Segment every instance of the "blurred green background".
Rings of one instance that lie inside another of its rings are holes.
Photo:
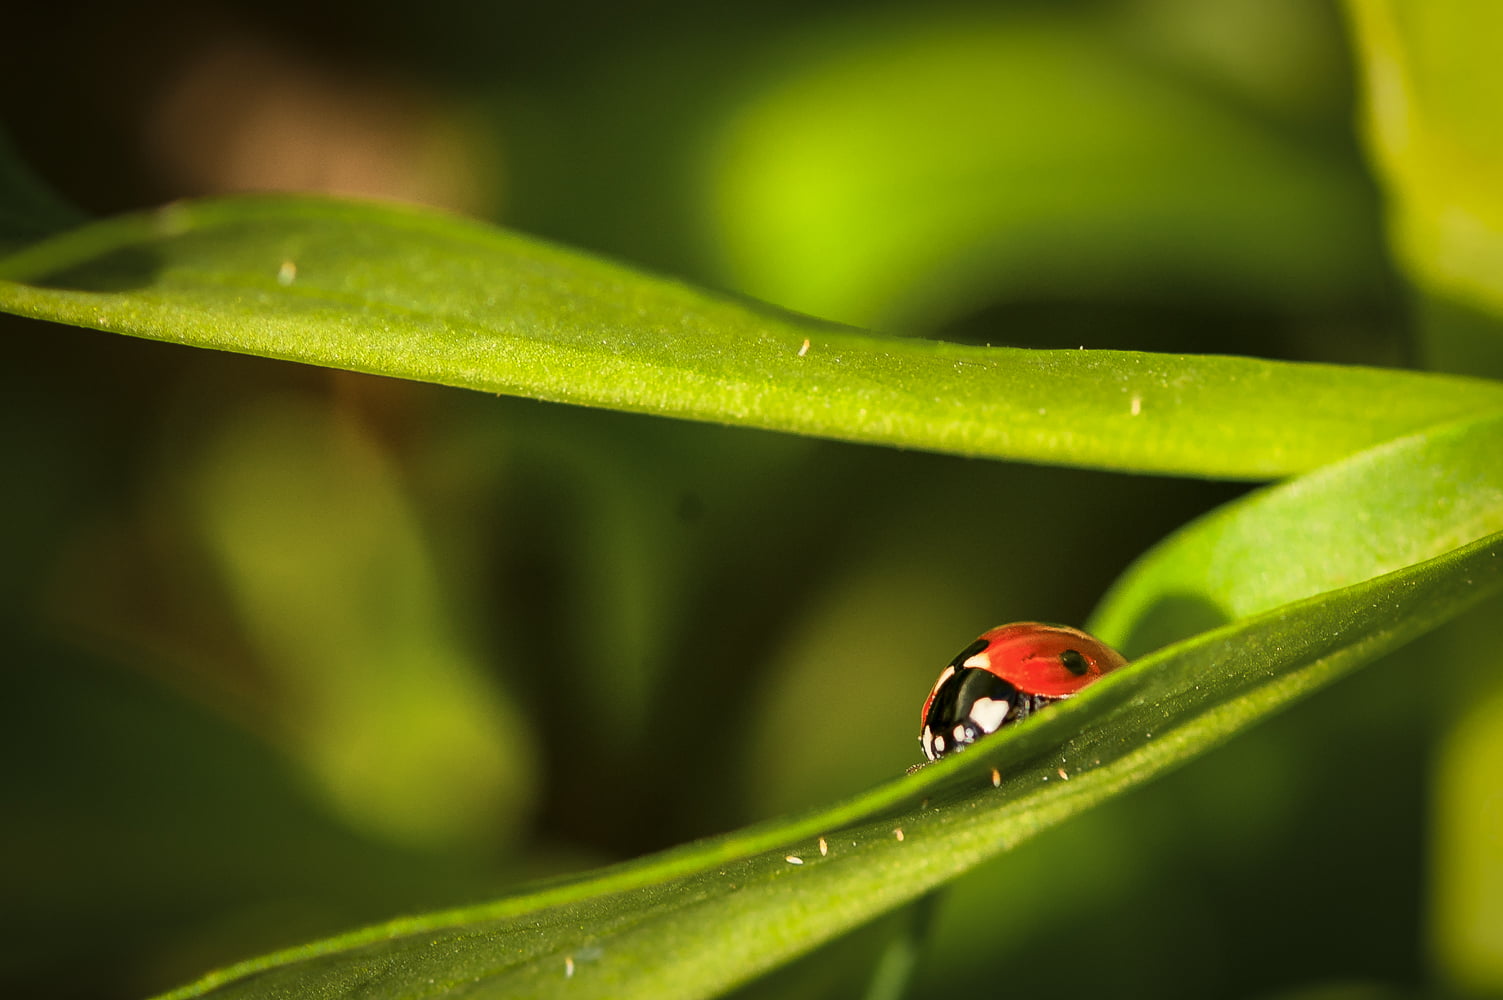
[[[0,317],[13,360],[4,367],[3,626],[11,691],[1,702],[1,993],[29,997],[143,997],[224,963],[404,912],[486,899],[532,877],[579,870],[855,792],[916,760],[916,714],[939,666],[984,628],[1013,619],[1079,621],[1135,553],[1245,486],[993,464],[581,410],[207,353]],[[453,0],[411,4],[160,3],[32,5],[8,13],[0,117],[24,159],[70,200],[99,215],[191,195],[283,187],[426,202],[801,311],[905,335],[1023,346],[1189,351],[1381,365],[1412,363],[1407,298],[1385,248],[1380,197],[1357,138],[1353,65],[1339,10],[1306,0],[896,4],[775,2],[512,5]],[[1174,775],[1052,832],[961,881],[944,900],[915,991],[1185,997],[1408,995],[1426,982],[1485,992],[1503,987],[1502,882],[1498,660],[1487,608]],[[890,920],[745,988],[748,996],[858,996]]]

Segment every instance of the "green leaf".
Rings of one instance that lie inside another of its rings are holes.
[[[1450,419],[1503,409],[1503,384],[1406,372],[1269,362],[1230,357],[989,348],[882,337],[711,294],[471,222],[411,209],[296,198],[242,199],[177,205],[80,229],[1,260],[0,310],[150,338],[523,396],[961,454],[1105,468],[1241,478],[1273,477],[1314,467],[1388,439]]]
[[[1447,498],[1472,487],[1484,495],[1460,521],[1483,536],[1459,545],[1457,522],[1440,516],[1423,518],[1399,549],[1412,555],[1436,548],[1439,554],[1378,576],[1395,555],[1381,544],[1367,546],[1336,574],[1361,580],[1323,593],[1322,573],[1270,587],[1260,599],[1291,601],[1147,655],[1079,696],[959,754],[824,810],[754,827],[481,906],[403,920],[243,964],[174,993],[170,997],[255,998],[296,995],[390,997],[702,997],[724,990],[914,898],[1072,815],[1127,790],[1231,737],[1278,708],[1448,619],[1503,587],[1503,494],[1468,476],[1495,447],[1503,418],[1435,431],[1358,457],[1319,477],[1301,494],[1292,486],[1236,503],[1208,523],[1224,530],[1240,521],[1243,535],[1279,531],[1279,516],[1302,497],[1313,513],[1344,493],[1348,510],[1423,463],[1435,468],[1408,497],[1413,509],[1447,509]],[[1144,564],[1150,569],[1201,539],[1207,564],[1244,558],[1242,550],[1217,547],[1215,530],[1180,535]],[[1285,559],[1319,564],[1342,538],[1315,533],[1281,549]]]
[[[1464,0],[1429,0],[1423,4],[1393,0],[1347,0],[1361,72],[1364,76],[1368,141],[1392,199],[1392,243],[1413,278],[1432,293],[1497,315],[1503,312],[1503,198],[1497,180],[1503,170],[1503,131],[1498,128],[1498,108],[1503,105],[1503,66],[1497,58],[1497,39],[1503,30],[1503,7]]]
[[[1435,560],[1214,632],[1147,658],[1083,696],[978,748],[819,814],[711,840],[575,882],[478,907],[404,920],[237,966],[169,997],[253,998],[297,995],[385,997],[696,997],[712,995],[915,897],[1027,838],[1208,748],[1294,698],[1433,626],[1503,584],[1503,535],[1496,535]],[[990,765],[1008,776],[995,791],[983,777]],[[826,858],[816,844],[822,835],[830,850]]]
[[[1092,620],[1091,630],[1131,656],[1212,627],[1425,560],[1485,534],[1503,530],[1503,419],[1487,417],[1399,440],[1230,505],[1186,526],[1137,562],[1114,586]]]
[[[199,448],[179,450],[191,460],[174,511],[201,542],[237,615],[237,625],[278,691],[275,735],[349,823],[373,836],[414,847],[498,846],[529,811],[535,733],[460,633],[414,510],[395,470],[364,427],[292,397],[263,399],[215,425]]]
[[[1503,940],[1497,932],[1503,925],[1503,848],[1497,833],[1503,826],[1503,686],[1496,681],[1503,673],[1503,658],[1496,649],[1494,622],[1487,622],[1478,643],[1453,649],[1493,678],[1489,688],[1471,687],[1459,721],[1445,736],[1435,757],[1431,794],[1434,806],[1428,855],[1432,881],[1429,941],[1440,977],[1460,996],[1497,996],[1503,993]]]
[[[1267,303],[1349,294],[1372,281],[1377,269],[1375,220],[1355,164],[1333,159],[1213,88],[1188,86],[1183,62],[1153,51],[1154,16],[1064,8],[935,7],[925,4],[881,14],[865,7],[779,53],[753,97],[726,113],[711,154],[706,215],[715,227],[711,240],[737,287],[795,308],[881,328],[957,318],[1003,296],[1140,296],[1153,289],[1210,289]],[[1298,54],[1309,52],[1308,20],[1262,3],[1232,10],[1221,4],[1216,26],[1231,49],[1271,36],[1290,42],[1275,55],[1258,46],[1256,64],[1288,79],[1301,77]]]

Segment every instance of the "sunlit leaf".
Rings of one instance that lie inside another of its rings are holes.
[[[1503,826],[1503,688],[1495,684],[1485,697],[1463,709],[1461,720],[1445,738],[1434,769],[1436,813],[1431,830],[1430,862],[1433,872],[1431,935],[1432,950],[1446,980],[1464,995],[1496,995],[1503,987],[1503,848],[1497,833]],[[1462,655],[1481,658],[1496,678],[1503,660],[1491,647],[1481,650],[1472,645]]]
[[[1503,312],[1503,194],[1496,180],[1503,171],[1503,130],[1498,129],[1498,108],[1503,105],[1503,66],[1498,61],[1496,41],[1503,29],[1503,7],[1457,0],[1428,0],[1424,4],[1397,0],[1347,0],[1365,89],[1368,139],[1392,199],[1393,244],[1413,277],[1433,292],[1495,314]]]
[[[1121,38],[1119,17],[1094,19],[1077,8],[1022,11],[912,7],[883,17],[865,9],[778,54],[743,105],[726,115],[710,158],[709,205],[713,241],[736,288],[802,310],[878,328],[945,322],[1003,297],[1141,295],[1156,288],[1211,290],[1269,301],[1328,297],[1370,284],[1377,269],[1375,219],[1355,167],[1291,139],[1179,71],[1145,57],[1143,45]],[[1299,26],[1274,10],[1268,15],[1283,49]]]
[[[410,209],[280,197],[188,204],[88,227],[0,261],[0,308],[18,314],[181,343],[545,399],[962,454],[1118,469],[1258,479],[1300,471],[1437,422],[1503,408],[1503,384],[1406,372],[1270,362],[1231,357],[988,348],[881,337],[728,299],[485,226]]]

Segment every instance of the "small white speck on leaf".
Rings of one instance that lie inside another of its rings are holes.
[[[570,979],[574,975],[575,969],[575,963],[572,956],[566,956],[564,960],[565,974],[565,979]]]
[[[803,860],[800,856],[790,855],[785,857],[786,862],[793,865],[803,865]]]
[[[797,353],[799,357],[804,357],[810,349],[811,343],[809,338],[805,338],[803,341],[801,346]]]
[[[1000,771],[996,768],[991,768],[991,783],[994,788],[999,787],[1001,782],[1001,776]]]
[[[900,842],[904,841],[905,837],[904,830],[900,827],[894,829],[893,833],[894,833],[896,839]]]
[[[818,841],[818,845],[821,856],[823,857],[828,855],[828,844],[825,838],[820,837]]]
[[[297,272],[297,267],[295,262],[289,259],[283,260],[278,271],[277,278],[278,284],[284,287],[290,286],[296,278]]]
[[[1139,395],[1135,395],[1131,398],[1130,405],[1130,411],[1131,415],[1136,416],[1140,414],[1142,410],[1142,397]]]
[[[1058,776],[1063,780],[1069,780],[1069,776],[1063,766],[1057,770]]]

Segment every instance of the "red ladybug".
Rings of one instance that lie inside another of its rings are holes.
[[[920,742],[930,761],[962,748],[1008,724],[1026,717],[1044,706],[1076,694],[1103,675],[1127,663],[1120,654],[1085,632],[1064,626],[1027,622],[1004,625],[987,631],[952,660],[940,674],[922,709]]]

